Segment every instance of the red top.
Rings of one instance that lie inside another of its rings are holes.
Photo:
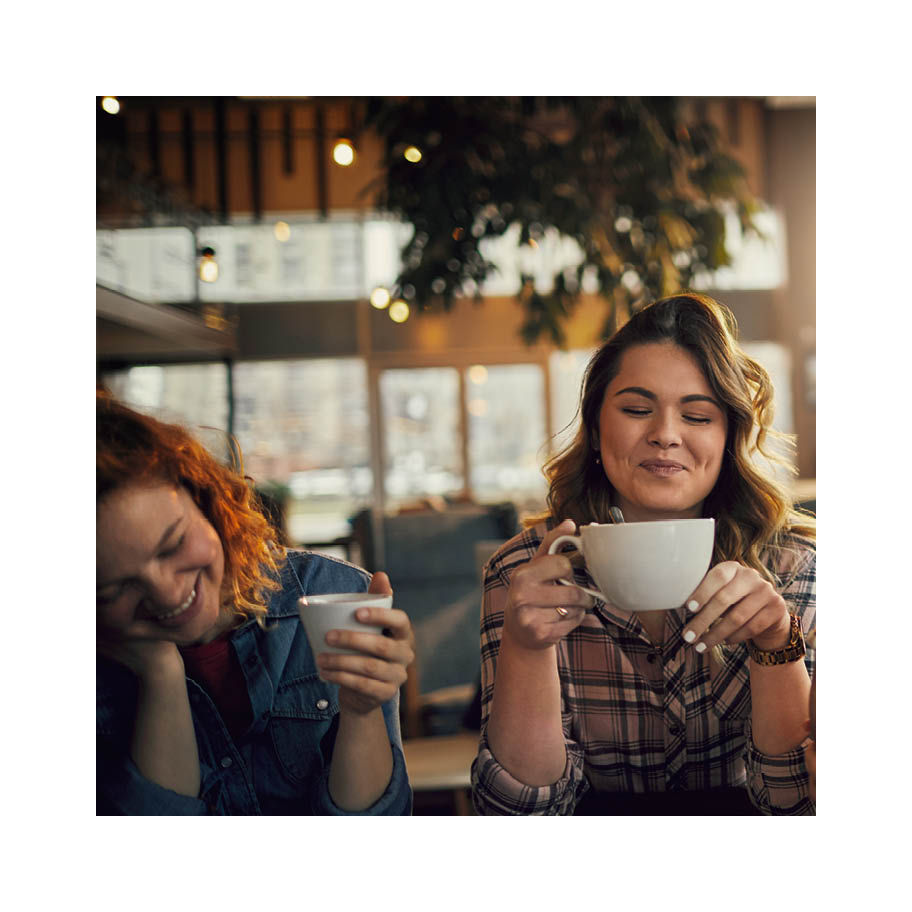
[[[217,707],[232,738],[236,741],[246,730],[253,718],[245,679],[237,657],[230,643],[230,632],[206,644],[180,647],[187,675],[202,685]]]

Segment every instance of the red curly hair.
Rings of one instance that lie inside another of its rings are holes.
[[[216,531],[223,546],[225,566],[222,594],[223,607],[261,622],[266,615],[268,592],[279,588],[278,570],[285,557],[285,550],[279,543],[276,531],[260,511],[255,493],[243,476],[223,466],[182,426],[165,423],[132,410],[116,400],[105,390],[97,389],[96,397],[96,505],[100,504],[111,492],[127,485],[169,482],[184,487]]]

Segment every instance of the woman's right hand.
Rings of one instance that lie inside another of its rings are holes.
[[[95,638],[98,653],[129,668],[139,679],[136,708],[130,745],[130,755],[137,769],[147,779],[179,794],[195,798],[199,793],[201,778],[198,750],[186,684],[183,660],[175,643],[165,640],[136,638],[120,639],[104,638],[100,630]]]
[[[164,676],[180,677],[182,682],[185,674],[183,660],[174,642],[158,639],[121,639],[105,638],[100,631],[96,638],[96,647],[99,654],[130,669],[141,680],[146,681]]]
[[[513,572],[505,610],[503,638],[511,641],[512,645],[531,650],[541,650],[556,644],[580,624],[587,608],[593,607],[594,599],[577,587],[558,584],[556,579],[573,579],[573,568],[567,556],[560,554],[549,555],[548,550],[552,542],[561,535],[575,534],[577,525],[571,520],[566,520],[547,533],[533,558]],[[563,616],[556,608],[562,608],[567,613]]]

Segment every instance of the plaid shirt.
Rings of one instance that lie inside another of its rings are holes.
[[[472,768],[473,800],[479,814],[570,814],[589,787],[601,792],[675,792],[745,785],[753,803],[765,814],[813,814],[815,809],[808,795],[808,778],[801,746],[775,757],[761,753],[752,742],[748,652],[745,644],[727,647],[722,666],[684,643],[682,636],[687,618],[684,608],[666,611],[664,642],[659,647],[651,642],[634,616],[599,600],[577,628],[556,646],[562,697],[562,721],[568,759],[561,779],[545,787],[530,787],[518,781],[493,757],[485,734],[512,571],[533,557],[547,529],[538,525],[509,540],[485,565],[481,628],[481,695],[482,719],[479,751]],[[816,551],[798,540],[769,565],[790,611],[798,615],[806,635],[815,629]],[[583,567],[574,570],[577,583],[596,586]],[[809,646],[805,660],[809,674],[813,674],[814,652]]]

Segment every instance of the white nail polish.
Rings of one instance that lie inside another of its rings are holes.
[[[697,653],[701,653],[705,651],[706,647],[706,645],[702,642],[697,644],[694,648]]]
[[[700,608],[699,603],[695,600],[690,600],[686,606],[691,612],[695,612]]]
[[[690,643],[694,641],[696,637],[695,633],[691,630],[684,632],[683,638],[685,642]]]

